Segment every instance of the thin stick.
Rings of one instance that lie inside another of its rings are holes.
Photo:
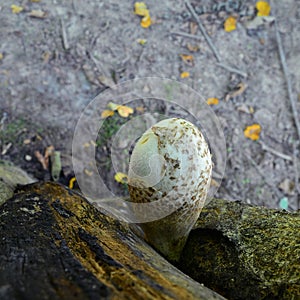
[[[199,36],[191,34],[185,33],[186,32],[172,31],[174,32],[170,32],[170,34],[175,35],[181,36],[197,40],[201,40],[203,39]]]
[[[219,62],[218,64],[217,62],[217,65],[233,73],[236,73],[242,76],[243,77],[247,77],[247,73],[241,71],[237,69],[224,64]]]
[[[263,150],[267,151],[279,157],[289,161],[293,161],[292,157],[289,156],[277,151],[263,143],[264,142],[260,142],[261,145]]]
[[[67,35],[64,22],[63,19],[60,19],[61,22],[62,34],[63,45],[65,50],[69,50],[70,48],[67,37]]]
[[[289,79],[289,73],[288,68],[286,62],[285,54],[283,48],[281,38],[278,30],[276,18],[275,21],[275,27],[276,39],[278,47],[279,53],[280,58],[287,86],[289,100],[290,102],[293,116],[296,127],[299,140],[300,140],[300,123],[298,114],[292,91],[291,83]]]
[[[223,68],[226,69],[231,72],[236,73],[244,77],[247,77],[247,74],[239,70],[226,65],[221,62],[222,60],[220,55],[206,31],[198,16],[189,1],[190,0],[185,0],[185,3],[188,9],[191,13],[193,17],[196,21],[201,32],[204,37],[210,48],[214,54],[218,62],[217,66],[218,65]],[[186,34],[184,34],[188,37],[191,38],[194,36]],[[179,34],[183,36],[184,36],[183,34]],[[177,34],[178,34],[178,32],[174,33]]]
[[[213,44],[212,41],[206,32],[206,31],[199,18],[189,1],[190,0],[185,0],[185,3],[188,9],[191,13],[196,21],[200,30],[209,46],[214,54],[218,62],[221,62],[221,57],[217,50]]]

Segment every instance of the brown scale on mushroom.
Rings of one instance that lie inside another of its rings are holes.
[[[145,234],[146,240],[155,248],[171,261],[177,261],[190,231],[197,219],[204,204],[210,184],[212,168],[211,155],[207,144],[202,134],[196,126],[186,120],[174,118],[158,122],[144,133],[135,146],[130,161],[128,179],[130,201],[137,203],[147,203],[163,199],[163,205],[157,204],[156,211],[167,208],[172,210],[163,218],[140,224]]]

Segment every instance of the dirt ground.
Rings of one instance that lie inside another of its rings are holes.
[[[98,0],[77,0],[61,2],[56,0],[24,1],[0,1],[0,119],[1,123],[0,158],[9,160],[22,167],[35,177],[42,180],[50,179],[50,171],[43,169],[34,152],[44,153],[46,147],[53,145],[61,154],[64,175],[59,180],[67,185],[72,173],[72,140],[75,127],[82,111],[94,97],[116,84],[137,78],[156,76],[172,79],[186,84],[200,93],[204,99],[215,97],[219,99],[219,104],[210,106],[221,122],[226,140],[226,168],[224,177],[216,196],[231,200],[240,200],[254,204],[277,208],[286,200],[290,211],[298,209],[300,201],[299,185],[300,163],[299,140],[289,100],[286,81],[280,60],[274,23],[276,19],[286,58],[294,101],[300,115],[300,0],[271,1],[271,17],[259,25],[250,21],[256,16],[255,1],[191,1],[194,8],[219,54],[223,63],[241,71],[245,76],[221,67],[183,0],[146,1],[153,23],[149,28],[141,28],[140,23],[141,18],[133,13],[134,1]],[[244,128],[255,123],[262,127],[259,139],[254,141],[245,137]],[[126,188],[114,180],[114,173],[108,163],[106,179],[112,190],[119,190],[126,195]],[[98,158],[101,164],[110,155],[109,142],[98,141]],[[224,32],[224,22],[229,15],[238,19],[236,31]],[[124,120],[115,116],[115,123],[106,127],[108,140]],[[11,4],[20,6],[24,9],[18,13],[12,13]],[[194,56],[192,61],[182,59],[182,54]],[[181,72],[189,72],[189,77],[181,79]],[[176,33],[194,34],[197,39]],[[105,109],[107,103],[103,103],[99,110]],[[143,46],[138,39],[147,40]],[[32,16],[32,10],[41,10],[37,13]]]

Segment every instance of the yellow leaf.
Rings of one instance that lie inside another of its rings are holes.
[[[137,42],[142,45],[145,45],[147,42],[147,40],[145,39],[137,39]]]
[[[24,8],[20,6],[16,5],[12,4],[14,5],[11,5],[11,7],[12,13],[17,14],[21,12],[21,10],[22,12]]]
[[[217,105],[219,102],[218,98],[208,98],[206,102],[207,102],[208,105]]]
[[[140,16],[144,16],[149,15],[149,12],[145,3],[143,2],[136,2],[134,5],[134,13]]]
[[[192,65],[194,63],[194,59],[193,55],[180,54],[181,59],[186,63],[189,65]]]
[[[118,109],[119,105],[112,102],[109,102],[107,106],[110,110],[114,111]]]
[[[76,181],[76,177],[72,177],[69,182],[69,188],[72,189],[73,189],[74,185],[74,184]]]
[[[131,114],[133,114],[134,110],[132,108],[125,106],[119,105],[117,109],[118,112],[120,116],[125,118],[129,116]]]
[[[231,16],[229,17],[225,20],[224,26],[224,30],[227,32],[230,32],[236,29],[236,18],[235,18]]]
[[[119,183],[127,183],[127,177],[128,179],[127,175],[121,172],[117,172],[114,177],[115,181],[117,181]]]
[[[150,17],[150,14],[149,13],[143,17],[140,24],[143,28],[148,28],[152,23],[152,21]]]
[[[259,1],[256,3],[257,15],[258,16],[269,16],[271,8],[268,2],[264,1]]]
[[[245,130],[244,129],[244,133],[245,137],[246,137],[252,140],[258,140],[259,138],[259,137],[261,130],[261,126],[258,124],[252,124],[254,125],[247,126]]]
[[[4,56],[3,57],[3,53],[0,53],[0,60],[2,60]]]
[[[101,118],[106,118],[114,115],[114,111],[110,110],[104,110],[101,114]]]
[[[182,78],[188,78],[190,76],[189,72],[182,72],[180,76]]]

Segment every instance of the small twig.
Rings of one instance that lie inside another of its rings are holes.
[[[194,9],[190,3],[189,0],[185,0],[185,3],[188,9],[197,23],[200,30],[210,48],[214,54],[218,62],[218,64],[217,65],[231,72],[236,73],[244,77],[247,77],[247,74],[235,68],[233,68],[224,64],[218,51],[214,45],[208,34],[207,34],[205,29],[199,18]],[[191,37],[191,35],[187,36],[190,37]],[[178,34],[178,31],[177,33],[174,34]]]
[[[218,62],[221,62],[221,57],[217,50],[212,42],[212,41],[206,32],[206,31],[198,16],[189,1],[190,0],[185,0],[185,3],[188,9],[191,13],[196,21],[200,30],[209,46],[214,54]]]
[[[264,142],[260,142],[261,145],[263,150],[267,151],[279,157],[289,161],[293,161],[292,157],[289,156],[277,151],[263,143]]]
[[[70,46],[68,42],[67,35],[64,22],[62,18],[60,19],[61,23],[62,35],[63,46],[65,50],[69,50],[70,48]]]
[[[278,47],[279,53],[280,58],[287,86],[289,100],[290,102],[293,116],[296,127],[299,140],[300,140],[300,123],[298,114],[292,91],[291,81],[289,79],[289,73],[288,68],[286,62],[285,54],[283,48],[281,38],[278,29],[277,25],[277,21],[275,18],[275,29],[276,39]]]
[[[176,35],[185,37],[197,40],[201,40],[203,39],[199,36],[183,32],[175,31],[169,33],[172,35]]]
[[[236,73],[242,76],[243,77],[247,77],[247,73],[241,71],[235,68],[229,66],[222,63],[217,63],[217,65],[233,73]]]

